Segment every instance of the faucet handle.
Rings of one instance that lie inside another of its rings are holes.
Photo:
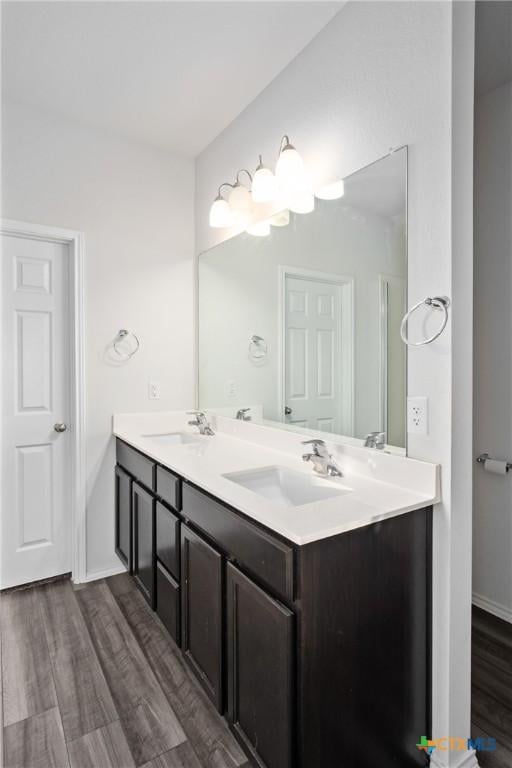
[[[301,445],[312,445],[313,449],[313,453],[319,456],[323,455],[327,455],[326,445],[324,440],[315,438],[316,439],[311,439],[306,441],[302,441]]]

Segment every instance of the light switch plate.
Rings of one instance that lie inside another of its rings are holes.
[[[161,387],[159,381],[149,381],[148,386],[148,398],[151,400],[160,400],[160,393]]]
[[[428,398],[424,397],[407,397],[407,430],[409,434],[424,435],[428,435]]]

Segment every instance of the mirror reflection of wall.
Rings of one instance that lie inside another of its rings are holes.
[[[369,432],[386,431],[389,445],[405,447],[406,349],[400,339],[399,326],[405,309],[407,276],[406,201],[407,153],[405,147],[345,179],[345,196],[336,200],[316,200],[315,212],[303,215],[290,213],[287,226],[272,226],[269,237],[256,237],[244,232],[201,255],[199,264],[199,407],[212,408],[233,416],[239,408],[251,406],[253,419],[271,420],[298,429],[318,430],[364,439]]]

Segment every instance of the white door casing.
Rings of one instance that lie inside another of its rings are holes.
[[[352,305],[353,283],[351,279],[340,276],[282,267],[280,278],[280,287],[282,308],[280,313],[281,363],[280,407],[282,418],[287,422],[306,428],[348,435],[353,434],[353,336]],[[291,409],[291,413],[285,416],[285,408]]]
[[[71,571],[76,582],[82,580],[85,570],[83,438],[83,365],[81,308],[81,237],[77,234],[31,225],[2,223],[2,406],[2,522],[0,584],[4,588],[42,579]],[[66,424],[66,431],[56,432],[55,424]]]

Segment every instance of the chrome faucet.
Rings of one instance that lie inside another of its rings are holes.
[[[302,442],[302,445],[312,445],[312,452],[303,454],[302,458],[304,462],[312,461],[315,472],[323,476],[334,476],[343,477],[342,470],[327,449],[325,442],[320,439],[314,439]]]
[[[196,418],[192,421],[188,421],[189,426],[197,426],[201,435],[205,435],[212,436],[215,434],[211,426],[208,421],[206,416],[204,412],[200,411],[191,411],[186,413],[189,415],[194,415]]]
[[[251,420],[251,416],[249,414],[251,408],[247,407],[246,408],[242,408],[237,411],[236,415],[236,419],[238,420],[245,421],[249,421]]]
[[[364,447],[370,448],[374,448],[378,450],[383,450],[385,446],[386,440],[386,432],[374,431],[367,434],[365,440]]]

